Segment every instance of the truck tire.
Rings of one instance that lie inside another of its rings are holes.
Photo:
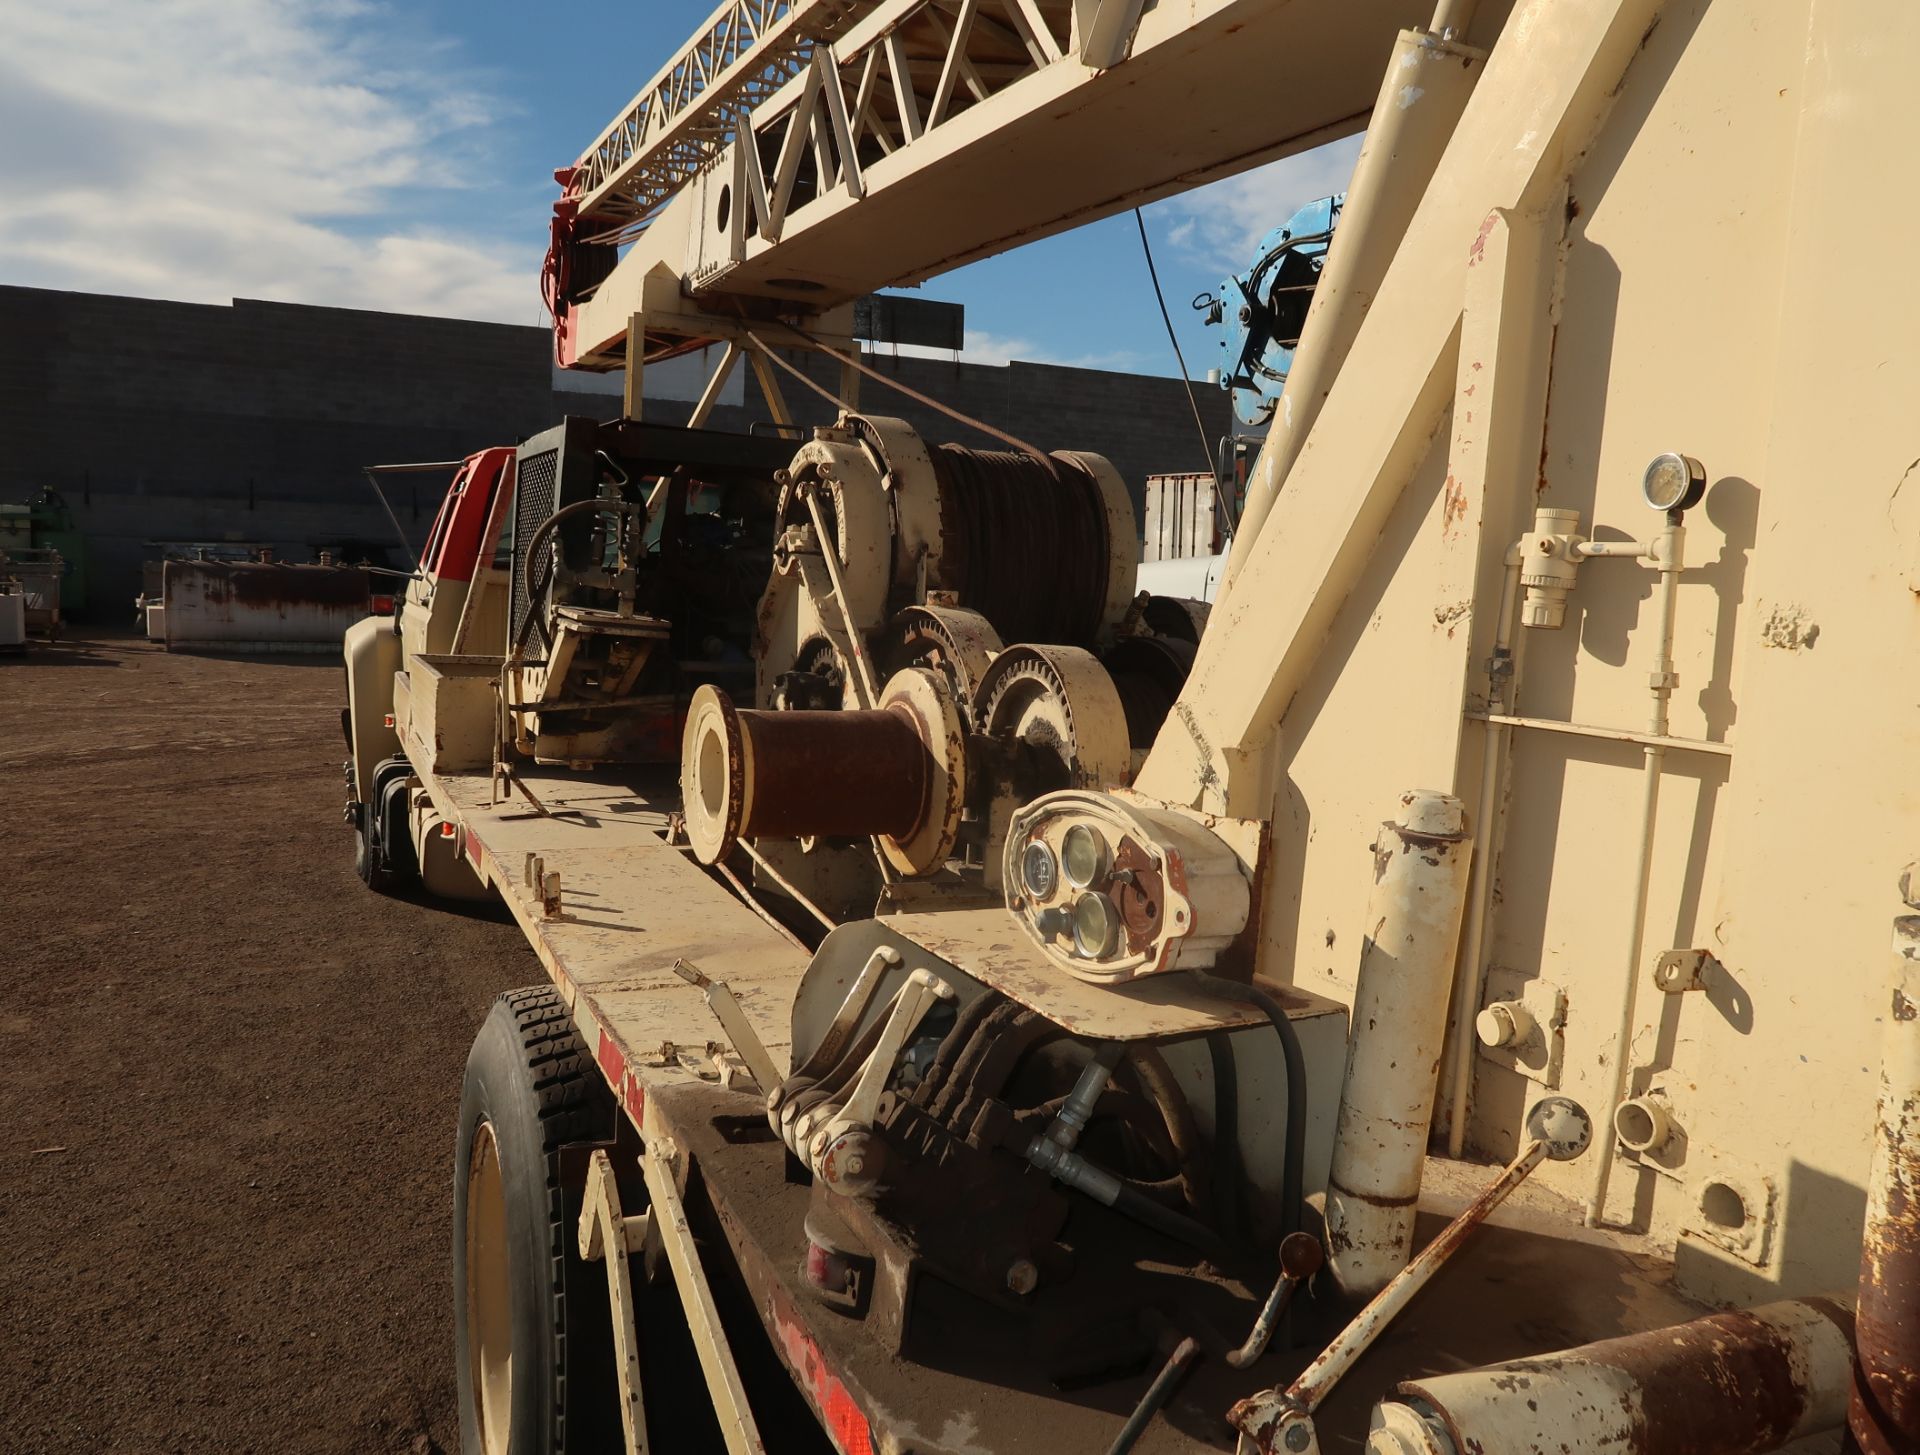
[[[362,803],[357,806],[355,834],[355,869],[364,884],[378,893],[391,894],[397,888],[400,877],[387,863],[378,838],[375,814],[372,805]]]
[[[385,760],[374,772],[370,790],[356,812],[356,871],[367,886],[382,894],[394,894],[418,876],[418,864],[407,824],[407,797],[405,784],[411,768],[404,756]]]
[[[585,1161],[570,1150],[611,1140],[618,1112],[555,989],[540,987],[507,992],[496,1000],[470,1052],[464,1080],[455,1157],[453,1254],[456,1362],[462,1451],[467,1455],[549,1455],[622,1448],[606,1268],[579,1259],[577,1223],[581,1194],[575,1172]]]

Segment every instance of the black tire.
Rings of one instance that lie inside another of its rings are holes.
[[[412,769],[404,757],[396,755],[375,768],[365,801],[360,804],[356,818],[356,871],[367,886],[382,894],[395,894],[418,877],[418,864],[408,829],[406,780]]]
[[[355,869],[364,884],[378,893],[392,894],[398,886],[399,876],[389,867],[377,834],[373,806],[362,802],[358,806],[355,831]]]
[[[584,1147],[611,1141],[618,1113],[557,991],[546,986],[505,993],[496,1000],[470,1052],[464,1081],[455,1158],[453,1243],[455,1346],[462,1450],[469,1455],[564,1455],[568,1452],[621,1448],[622,1437],[605,1266],[581,1261],[576,1241]],[[501,1373],[502,1344],[510,1359]]]

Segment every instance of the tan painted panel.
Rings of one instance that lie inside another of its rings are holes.
[[[524,777],[549,812],[543,817],[520,797],[495,805],[486,775],[441,775],[428,782],[444,814],[462,821],[471,849],[564,993],[616,1041],[640,1082],[697,1079],[706,1044],[725,1039],[701,993],[672,972],[681,956],[732,988],[778,1067],[787,1065],[789,1006],[808,957],[742,908],[737,899],[662,837],[668,811],[678,806],[677,787],[664,779],[655,790],[537,770]],[[524,877],[528,854],[540,855],[543,872],[560,874],[560,913],[549,917]],[[667,1042],[686,1054],[661,1055]]]

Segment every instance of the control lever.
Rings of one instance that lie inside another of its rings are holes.
[[[1535,1104],[1526,1120],[1527,1143],[1496,1179],[1373,1298],[1286,1390],[1268,1389],[1241,1401],[1228,1413],[1228,1420],[1242,1432],[1241,1451],[1254,1450],[1266,1455],[1319,1455],[1313,1415],[1335,1386],[1473,1232],[1544,1160],[1569,1161],[1581,1155],[1592,1142],[1592,1121],[1587,1112],[1569,1098],[1552,1095]]]

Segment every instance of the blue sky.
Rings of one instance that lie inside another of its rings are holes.
[[[551,0],[547,4],[418,0],[0,0],[0,268],[0,282],[223,303],[234,295],[539,324],[538,274],[555,167],[570,162],[711,11],[713,0]],[[1129,213],[929,281],[922,294],[966,304],[970,357],[999,362],[1009,357],[1165,374],[1175,372]],[[1147,223],[1187,360],[1196,376],[1215,363],[1219,347],[1187,302],[1244,262],[1251,243],[1300,203],[1344,186],[1358,144],[1354,139],[1149,207]]]

